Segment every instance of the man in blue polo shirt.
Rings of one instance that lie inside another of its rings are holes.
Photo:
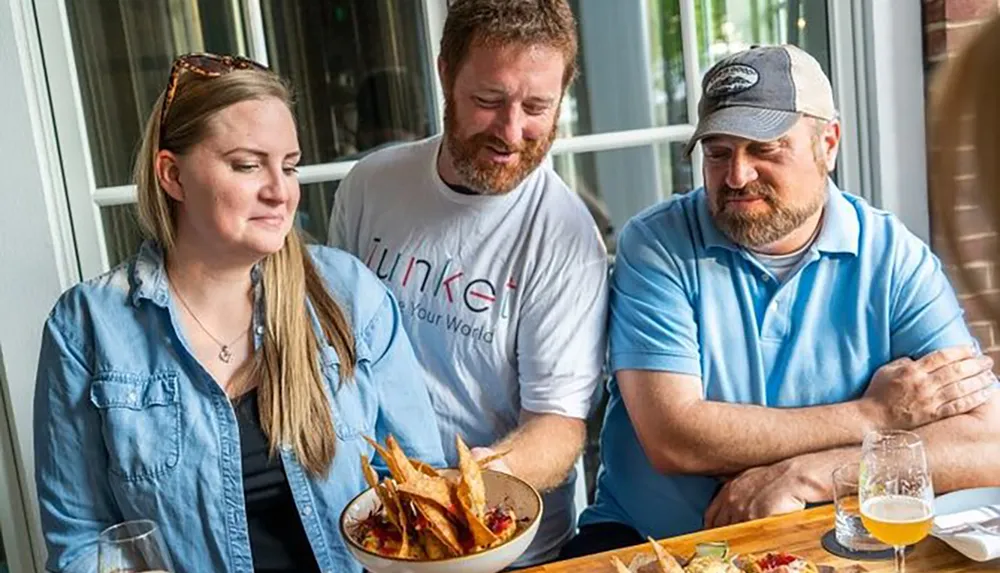
[[[613,377],[601,441],[602,467],[595,504],[582,514],[580,534],[563,551],[568,557],[640,542],[647,535],[661,538],[803,508],[807,504],[831,499],[830,472],[839,464],[859,460],[859,446],[866,431],[881,427],[914,430],[927,442],[935,487],[942,491],[996,482],[999,469],[1000,408],[993,392],[992,361],[980,355],[937,258],[893,216],[841,191],[827,177],[835,162],[841,132],[829,82],[814,58],[792,46],[758,47],[729,57],[712,68],[704,78],[698,125],[689,147],[703,145],[705,188],[672,199],[635,216],[621,232],[611,292],[610,358]]]

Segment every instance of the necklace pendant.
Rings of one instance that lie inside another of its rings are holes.
[[[218,356],[221,361],[228,364],[232,358],[232,354],[227,346],[222,346],[222,347]]]

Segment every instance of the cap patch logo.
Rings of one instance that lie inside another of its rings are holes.
[[[742,64],[733,64],[720,68],[706,83],[705,94],[712,98],[716,98],[746,91],[756,85],[760,79],[759,73],[752,67]]]

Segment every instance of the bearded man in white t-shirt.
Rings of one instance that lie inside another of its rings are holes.
[[[377,152],[363,159],[339,186],[331,221],[329,242],[360,257],[393,290],[418,357],[431,393],[448,459],[455,464],[454,437],[461,434],[478,458],[508,451],[493,467],[520,476],[544,493],[545,509],[540,534],[517,565],[535,564],[554,558],[575,527],[575,464],[585,440],[585,422],[602,378],[605,347],[607,253],[585,205],[543,161],[553,142],[563,94],[576,73],[577,38],[575,20],[565,0],[459,0],[451,4],[443,33],[438,69],[446,100],[444,134]]]

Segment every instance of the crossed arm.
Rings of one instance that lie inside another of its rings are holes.
[[[918,360],[902,359],[889,363],[876,373],[865,395],[856,401],[826,406],[784,409],[710,402],[701,398],[701,382],[697,377],[661,372],[627,370],[618,372],[619,385],[639,440],[652,464],[661,472],[731,476],[706,513],[707,528],[799,509],[807,503],[827,501],[833,496],[830,476],[835,466],[860,459],[860,443],[867,431],[879,428],[913,429],[925,438],[936,485],[941,491],[988,484],[998,473],[1000,462],[987,453],[1000,448],[1000,399],[992,393],[996,381],[990,370],[993,363],[970,348],[952,348],[932,353]]]

